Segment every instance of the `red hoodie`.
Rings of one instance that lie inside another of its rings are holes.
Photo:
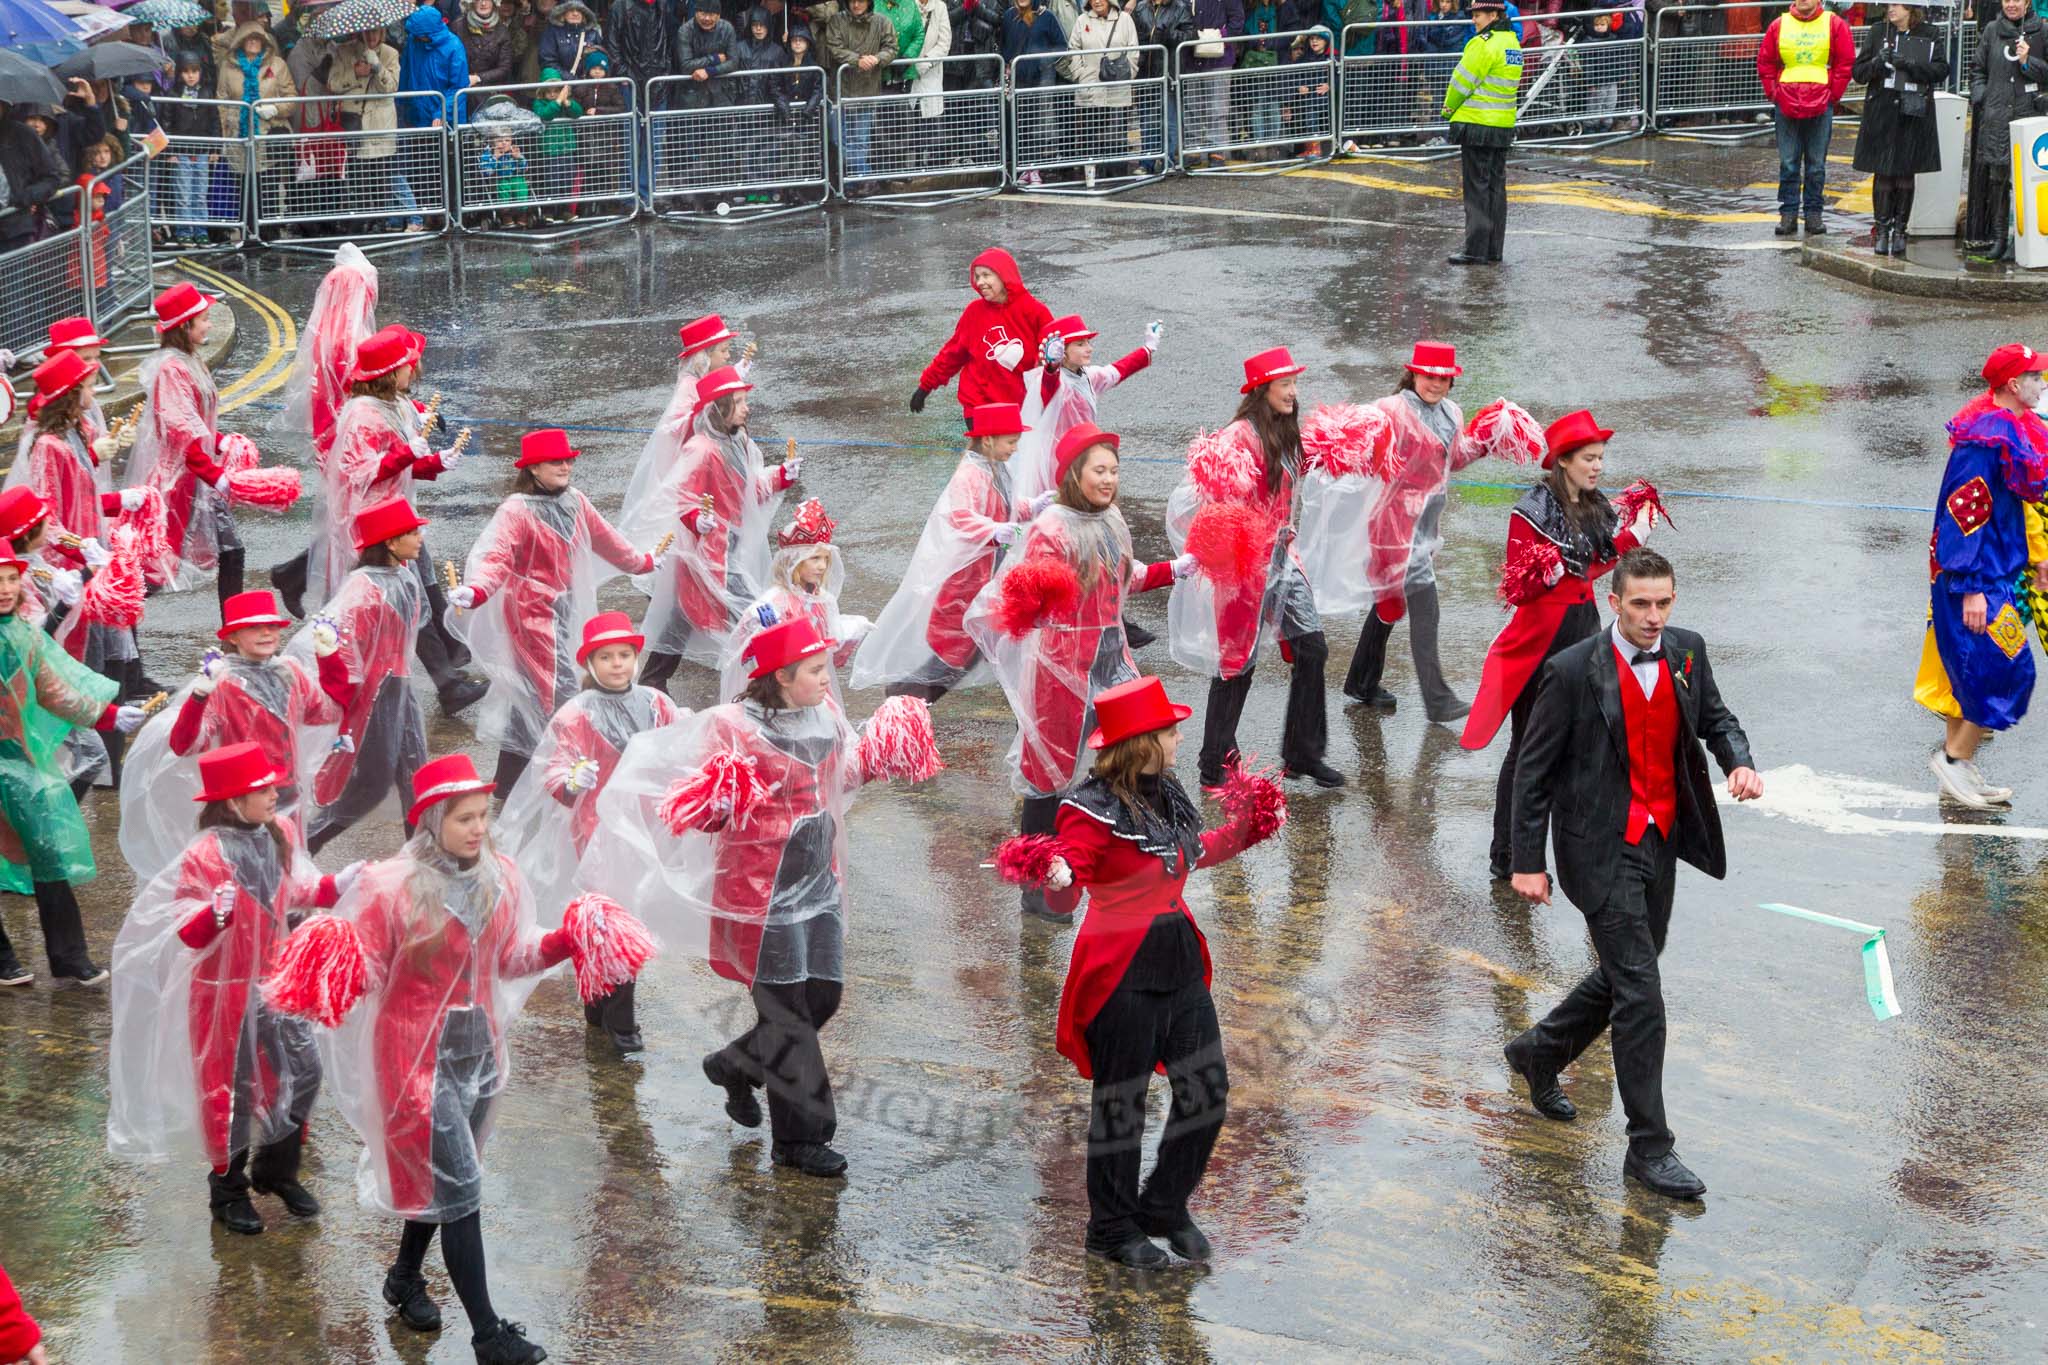
[[[919,381],[919,388],[935,392],[959,374],[958,398],[965,414],[985,403],[1022,403],[1025,395],[1024,373],[1036,363],[1035,347],[1052,319],[1049,309],[1029,293],[1009,252],[993,247],[977,255],[970,264],[970,289],[974,267],[988,267],[1002,280],[1007,292],[1005,302],[996,306],[977,294],[961,313],[953,333],[924,370]]]

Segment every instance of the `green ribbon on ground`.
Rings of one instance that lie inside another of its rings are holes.
[[[1898,1016],[1903,1012],[1896,995],[1890,964],[1884,941],[1886,931],[1879,927],[1811,910],[1779,903],[1761,903],[1759,907],[1769,911],[1863,934],[1866,938],[1861,950],[1865,981],[1866,997],[1876,1019],[1881,1021]]]

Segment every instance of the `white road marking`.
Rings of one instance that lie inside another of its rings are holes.
[[[1817,772],[1805,764],[1795,764],[1763,772],[1765,795],[1756,802],[1741,804],[1759,812],[1839,835],[1969,835],[1994,838],[2048,840],[2048,828],[1994,824],[1946,823],[1940,821],[1941,798],[1931,787],[1925,790],[1904,788],[1847,775]],[[1718,802],[1725,807],[1738,805],[1717,786]],[[1907,812],[1936,814],[1936,820],[1901,818]]]

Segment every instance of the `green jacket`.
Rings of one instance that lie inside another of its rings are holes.
[[[924,28],[921,10],[916,0],[875,0],[875,10],[888,19],[895,33],[899,57],[905,60],[920,55]],[[896,75],[898,80],[907,80],[913,73],[907,70]]]
[[[581,116],[585,110],[577,100],[570,98],[559,102],[536,96],[531,109],[544,123],[541,150],[545,155],[562,155],[575,152],[577,148],[577,132],[573,120]]]
[[[1522,69],[1521,47],[1511,23],[1497,22],[1468,41],[1445,94],[1444,115],[1453,125],[1468,124],[1493,129],[1512,130],[1516,119],[1516,96]]]

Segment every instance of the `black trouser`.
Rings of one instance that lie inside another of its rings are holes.
[[[531,755],[501,748],[497,761],[494,777],[497,799],[500,805],[507,799],[511,791],[530,764]]]
[[[1445,680],[1438,649],[1440,605],[1434,582],[1408,587],[1405,597],[1413,666],[1427,716],[1433,719],[1448,716],[1462,703]],[[1387,646],[1395,625],[1369,610],[1343,686],[1346,694],[1363,701],[1381,686]]]
[[[1498,261],[1502,260],[1507,209],[1507,146],[1476,146],[1468,143],[1461,147],[1461,162],[1465,224],[1464,255],[1481,260]]]
[[[1109,1251],[1141,1235],[1168,1233],[1191,1223],[1186,1203],[1202,1177],[1226,1115],[1228,1079],[1218,1021],[1208,988],[1198,979],[1174,992],[1115,990],[1085,1030],[1093,1077],[1086,1178],[1090,1206],[1087,1245]],[[1172,1099],[1153,1171],[1140,1190],[1139,1179],[1146,1114],[1146,1093],[1155,1065],[1165,1063]]]
[[[272,566],[270,576],[272,586],[279,593],[286,608],[295,616],[304,617],[303,597],[308,584],[310,550],[303,551],[283,563]]]
[[[756,983],[752,990],[758,1023],[717,1053],[724,1065],[744,1075],[750,1084],[766,1089],[772,1139],[777,1144],[829,1144],[836,1132],[836,1107],[818,1033],[838,1010],[842,991],[842,982],[813,979],[785,984]]]
[[[1666,1124],[1661,1084],[1666,1040],[1666,1020],[1658,961],[1666,940],[1675,884],[1675,853],[1653,825],[1636,845],[1625,845],[1616,878],[1597,908],[1585,913],[1598,964],[1547,1016],[1528,1031],[1532,1060],[1545,1070],[1563,1070],[1611,1025],[1615,1077],[1627,1117],[1630,1150],[1649,1159],[1670,1151],[1674,1140]]]
[[[642,684],[663,692],[667,691],[669,682],[681,663],[681,654],[658,651],[650,651],[644,654],[638,681]]]
[[[1914,175],[1876,175],[1873,184],[1873,215],[1879,224],[1890,222],[1903,231],[1912,210],[1915,194],[1916,181]]]
[[[79,907],[68,882],[33,882],[35,900],[51,973],[55,976],[81,978],[92,975],[97,969],[89,958]],[[0,963],[18,960],[4,928],[0,923]]]
[[[1285,642],[1293,657],[1281,746],[1281,761],[1287,769],[1300,771],[1320,764],[1327,748],[1327,719],[1325,699],[1325,668],[1328,656],[1326,638],[1319,630]],[[1255,669],[1248,665],[1241,674],[1231,679],[1211,678],[1204,718],[1204,734],[1199,760],[1200,779],[1208,786],[1220,779],[1225,764],[1238,753],[1237,731]]]
[[[613,1036],[630,1035],[638,1032],[635,1010],[635,981],[629,981],[584,1006],[586,1021],[590,1027],[602,1027]]]
[[[1510,741],[1497,781],[1492,837],[1489,847],[1489,871],[1512,867],[1512,814],[1514,773],[1519,759],[1528,718],[1533,708],[1542,664],[1539,663],[1512,705],[1509,716]],[[1598,610],[1591,602],[1578,602],[1568,607],[1543,655],[1543,662],[1564,648],[1598,632],[1600,625]]]
[[[1019,834],[1049,836],[1055,833],[1060,796],[1024,797],[1019,820]],[[1020,889],[1020,898],[1023,908],[1040,912],[1048,910],[1044,891],[1041,887],[1025,886]]]
[[[420,1277],[425,1254],[436,1232],[440,1232],[444,1262],[453,1285],[469,1319],[474,1336],[481,1337],[495,1330],[498,1320],[489,1297],[479,1212],[473,1212],[460,1219],[441,1224],[409,1220],[404,1223],[398,1254],[392,1269],[404,1278]]]
[[[460,668],[469,659],[468,650],[449,634],[445,625],[446,599],[443,587],[423,554],[413,562],[414,570],[424,583],[428,612],[416,637],[415,656],[425,667],[438,694],[445,697],[450,687],[465,680]]]
[[[247,1196],[252,1185],[270,1190],[286,1182],[296,1182],[300,1168],[304,1131],[302,1126],[293,1126],[284,1136],[251,1150],[245,1147],[235,1152],[224,1171],[216,1173],[210,1184],[213,1205],[217,1207]]]

